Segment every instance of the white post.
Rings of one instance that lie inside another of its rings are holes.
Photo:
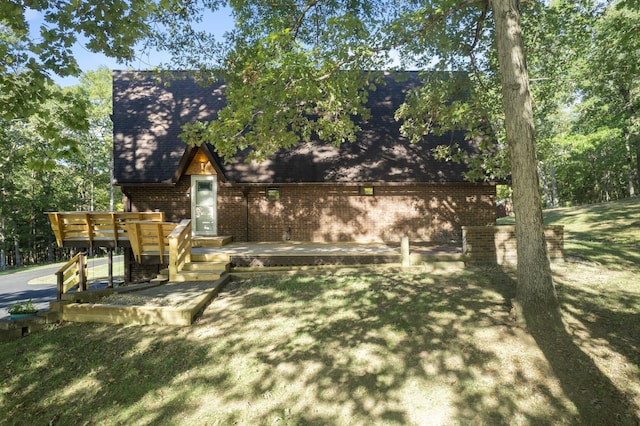
[[[409,239],[406,235],[401,238],[401,249],[402,267],[407,267],[411,266],[410,254],[409,245]]]

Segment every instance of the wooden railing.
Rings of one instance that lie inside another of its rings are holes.
[[[79,291],[84,291],[88,290],[87,279],[87,269],[86,254],[81,252],[77,254],[56,272],[57,280],[57,300],[61,300],[63,294],[77,286]]]
[[[164,212],[47,212],[59,247],[106,247],[110,249],[117,247],[130,247],[137,262],[142,263],[144,259],[156,257],[159,264],[169,264],[169,275],[171,279],[182,270],[185,264],[190,262],[192,243],[191,238],[192,228],[191,221],[187,219],[183,220],[178,224],[164,221]],[[75,286],[79,286],[79,291],[86,290],[86,259],[79,254],[72,259],[58,272],[58,298]],[[79,274],[80,269],[85,273]]]
[[[164,212],[47,212],[57,242],[60,247],[120,247],[129,245],[129,239],[127,233],[126,223],[130,220],[164,222]]]
[[[192,244],[191,235],[192,231],[191,220],[185,219],[180,222],[171,233],[168,237],[169,241],[169,278],[172,282],[176,276],[183,268],[185,264],[191,262],[191,254]]]
[[[169,236],[178,225],[178,224],[171,222],[130,221],[126,222],[130,245],[137,262],[142,263],[142,257],[159,257],[159,263],[167,263],[169,256]]]

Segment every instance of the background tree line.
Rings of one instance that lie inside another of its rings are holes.
[[[78,85],[63,89],[55,86],[49,89],[72,94],[75,99],[81,99],[86,109],[87,127],[73,128],[61,125],[54,130],[66,141],[63,145],[54,143],[42,136],[43,114],[48,122],[63,123],[62,117],[72,106],[53,98],[41,106],[41,111],[27,118],[10,120],[0,117],[0,249],[0,269],[4,271],[7,267],[62,260],[67,260],[67,250],[58,249],[45,211],[107,210],[121,207],[121,195],[112,193],[111,183],[112,151],[111,94],[111,72],[104,68],[82,74]]]
[[[545,93],[542,99],[553,101],[553,108],[539,111],[538,120],[539,126],[538,150],[541,188],[545,196],[546,207],[603,202],[637,195],[640,190],[640,47],[640,12],[636,1],[611,1],[607,2],[578,2],[574,13],[567,13],[566,7],[559,9],[565,12],[570,26],[562,26],[563,56],[540,56],[553,66],[566,61],[564,83],[555,89],[553,94]],[[543,44],[539,46],[544,51],[544,44],[552,45],[558,41],[541,37]],[[541,74],[539,78],[558,78],[551,74]],[[560,5],[560,1],[550,5]]]

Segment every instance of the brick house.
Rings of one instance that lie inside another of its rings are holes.
[[[193,219],[194,234],[232,236],[234,241],[280,241],[284,239],[321,242],[397,242],[404,234],[414,241],[440,241],[460,240],[462,226],[492,225],[496,222],[496,183],[471,183],[464,180],[465,165],[433,159],[431,149],[437,145],[457,143],[465,149],[473,150],[474,146],[465,141],[463,132],[454,132],[439,136],[428,135],[422,143],[412,144],[400,134],[394,112],[403,101],[406,92],[416,81],[414,75],[400,83],[387,76],[387,82],[370,95],[371,120],[363,124],[357,141],[336,147],[321,141],[305,142],[290,150],[282,150],[263,163],[247,163],[243,152],[232,162],[224,163],[214,150],[215,141],[193,149],[180,140],[181,125],[192,120],[212,120],[224,105],[223,82],[203,87],[190,78],[167,79],[149,72],[128,72],[114,71],[113,76],[114,171],[114,183],[122,187],[126,211],[164,211],[168,220]]]

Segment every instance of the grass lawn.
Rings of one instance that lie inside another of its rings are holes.
[[[87,262],[87,278],[89,282],[100,281],[106,281],[108,278],[108,264],[96,265],[95,264],[98,259],[104,260],[106,258],[89,258]],[[113,262],[112,269],[113,276],[116,281],[124,279],[124,268],[123,255],[113,256]],[[55,274],[44,276],[29,281],[29,285],[56,284],[57,278]],[[60,268],[67,262],[59,263]],[[56,266],[51,264],[47,266]]]
[[[563,225],[565,229],[565,250],[569,257],[597,262],[610,268],[627,269],[640,269],[640,197],[635,197],[618,201],[593,205],[545,210],[544,215],[545,224],[552,225]],[[498,220],[502,224],[514,224],[514,217],[508,217]]]
[[[552,267],[563,312],[563,326],[531,333],[515,325],[509,313],[509,302],[516,292],[513,271],[494,268],[435,274],[396,274],[389,272],[339,275],[268,277],[230,283],[192,327],[122,326],[65,323],[15,342],[0,344],[0,423],[13,424],[188,425],[244,424],[386,424],[485,425],[506,424],[637,424],[640,420],[640,268],[621,268],[618,262],[608,263],[606,258],[593,261],[569,251],[571,261]]]
[[[89,281],[107,280],[108,276],[108,264],[93,266],[97,259],[106,259],[105,257],[97,258],[88,258],[88,264],[87,273]],[[0,276],[9,275],[26,271],[33,271],[55,267],[61,267],[67,263],[66,262],[48,263],[41,265],[31,265],[18,268],[10,268],[4,271],[0,271]],[[124,276],[124,264],[122,255],[115,255],[113,258],[113,271],[114,279],[118,280],[122,280]],[[53,284],[57,283],[57,279],[55,273],[32,280],[28,283],[34,285]]]

